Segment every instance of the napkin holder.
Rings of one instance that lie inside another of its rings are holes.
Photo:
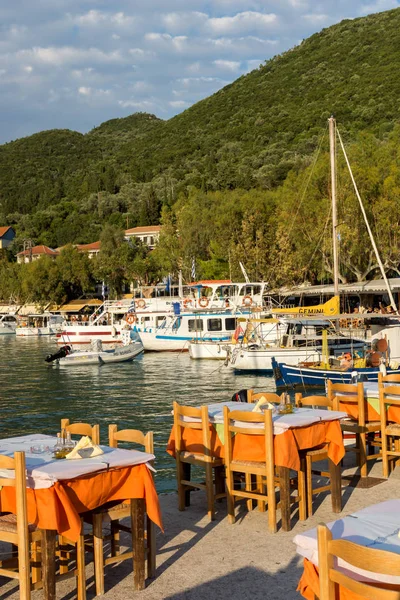
[[[99,445],[94,444],[89,436],[84,436],[73,449],[65,458],[72,460],[86,458],[90,458],[101,455],[105,452],[98,446]]]

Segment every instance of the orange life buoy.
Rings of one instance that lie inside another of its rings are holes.
[[[184,308],[187,308],[189,305],[192,306],[193,302],[194,301],[190,298],[185,298],[184,303],[183,301]]]
[[[242,301],[242,305],[244,305],[248,306],[253,304],[253,301],[251,296],[249,295],[245,295],[247,296],[244,296]]]
[[[198,301],[199,306],[203,308],[207,308],[209,304],[209,299],[206,297],[201,297]]]
[[[135,306],[138,308],[144,308],[146,307],[146,303],[144,299],[143,298],[139,298],[141,299],[135,300]]]
[[[137,317],[136,316],[132,314],[129,314],[125,316],[125,318],[126,322],[131,325],[135,323],[137,319]]]

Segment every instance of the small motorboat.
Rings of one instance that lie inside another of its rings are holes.
[[[74,350],[68,345],[62,346],[59,351],[46,357],[45,362],[61,366],[102,365],[106,364],[126,362],[132,360],[144,350],[143,345],[140,340],[133,340],[124,338],[123,345],[119,346],[114,349],[103,349],[101,340],[93,340],[89,350]]]

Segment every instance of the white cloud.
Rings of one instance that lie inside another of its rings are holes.
[[[175,12],[162,15],[162,22],[166,28],[170,31],[175,32],[187,31],[189,29],[196,27],[200,27],[205,24],[208,18],[207,13],[195,11],[193,12]]]
[[[78,89],[79,94],[86,96],[87,96],[91,95],[92,91],[90,87],[87,87],[83,86]]]
[[[399,3],[395,0],[378,0],[376,1],[361,7],[360,12],[361,15],[365,15],[397,8],[399,7]]]
[[[129,27],[133,25],[135,21],[134,17],[125,15],[123,12],[111,13],[104,12],[94,9],[82,15],[76,16],[71,16],[71,20],[78,25],[84,27],[96,27],[105,24],[123,27]]]
[[[313,24],[322,25],[327,23],[331,21],[331,17],[328,16],[330,15],[314,13],[310,13],[310,14],[303,15],[303,19],[304,19]]]
[[[81,49],[77,48],[71,47],[34,47],[28,50],[22,50],[17,53],[17,58],[25,59],[30,59],[36,62],[49,64],[59,67],[66,64],[75,64],[90,60],[95,62],[106,63],[120,62],[122,60],[119,51],[105,52],[97,48]]]
[[[271,31],[271,25],[275,24],[278,19],[275,13],[266,14],[250,11],[238,13],[234,16],[227,16],[209,19],[208,26],[214,33],[221,34],[228,34],[241,33],[245,31],[258,31],[267,29]]]
[[[218,60],[213,61],[213,63],[217,68],[225,70],[233,71],[237,71],[240,67],[241,63],[236,61],[220,60],[216,59]]]

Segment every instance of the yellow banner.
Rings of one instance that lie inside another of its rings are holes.
[[[323,304],[312,306],[295,307],[291,308],[283,309],[274,309],[272,313],[285,314],[317,315],[320,314],[326,316],[334,316],[340,314],[340,303],[339,296],[335,296]]]

